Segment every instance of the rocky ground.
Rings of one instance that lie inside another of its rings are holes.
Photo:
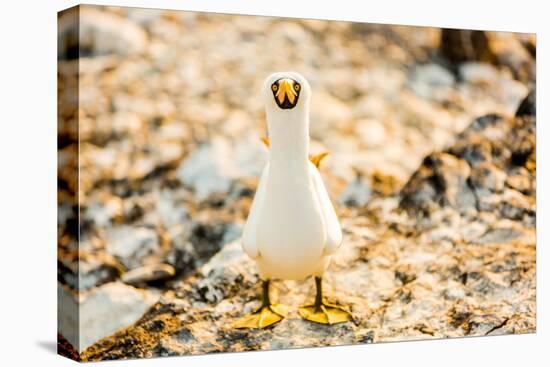
[[[132,9],[81,7],[80,67],[78,72],[71,16],[61,17],[60,78],[60,189],[59,300],[65,313],[60,314],[61,350],[75,346],[83,360],[130,358],[481,335],[535,332],[535,199],[536,195],[535,106],[534,84],[535,44],[531,35],[483,32],[463,32],[438,29]],[[350,307],[356,322],[327,327],[303,321],[297,316],[297,307],[314,297],[313,281],[275,282],[273,295],[292,309],[286,320],[265,330],[232,330],[231,321],[258,306],[259,283],[256,268],[240,249],[239,238],[267,153],[259,138],[265,135],[265,122],[258,89],[269,72],[292,69],[300,71],[312,83],[312,150],[332,152],[321,167],[322,176],[337,207],[344,232],[344,246],[334,258],[325,280],[326,294]],[[78,76],[80,80],[78,107],[72,93]],[[80,181],[75,183],[77,158],[81,161]],[[81,140],[79,157],[75,154],[78,133]],[[79,319],[71,317],[79,306]]]

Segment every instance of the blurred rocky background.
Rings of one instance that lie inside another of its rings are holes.
[[[87,360],[146,357],[467,336],[535,332],[535,176],[535,35],[200,13],[144,9],[82,6],[59,16],[59,259],[60,351]],[[259,93],[264,78],[274,71],[298,70],[313,86],[311,128],[312,152],[330,151],[320,170],[340,217],[344,233],[343,249],[335,256],[326,279],[327,293],[346,303],[357,317],[355,322],[329,327],[300,320],[295,310],[314,295],[312,280],[274,283],[274,295],[293,309],[285,321],[265,330],[232,330],[231,321],[257,306],[258,278],[254,265],[241,250],[239,239],[268,152],[259,139],[266,135],[265,117]]]

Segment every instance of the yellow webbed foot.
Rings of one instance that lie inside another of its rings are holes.
[[[274,324],[280,321],[287,315],[288,311],[285,306],[278,304],[270,304],[272,305],[263,306],[259,309],[250,314],[243,317],[234,322],[233,327],[239,329],[252,328],[258,329],[262,329]]]
[[[334,324],[350,321],[353,321],[353,317],[352,314],[341,307],[323,302],[319,305],[314,304],[303,306],[299,308],[299,313],[301,317],[305,319],[316,323],[333,325]]]

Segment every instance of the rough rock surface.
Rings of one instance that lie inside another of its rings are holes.
[[[504,67],[511,71],[515,78],[524,82],[529,83],[535,82],[536,68],[535,62],[536,50],[536,38],[535,34],[525,34],[518,36],[512,33],[504,32],[488,32],[476,30],[468,31],[453,29],[444,29],[441,34],[441,55],[455,63],[467,61],[480,61],[487,62]]]
[[[450,337],[534,332],[536,312],[535,263],[535,165],[534,116],[500,117],[495,115],[481,117],[457,137],[457,143],[444,152],[429,155],[397,197],[376,199],[361,210],[353,209],[340,214],[346,238],[344,248],[334,258],[325,281],[328,297],[345,302],[356,318],[353,322],[330,326],[312,324],[301,319],[296,312],[298,306],[313,298],[313,281],[275,283],[275,298],[293,309],[281,323],[264,330],[237,330],[230,327],[234,319],[258,307],[259,283],[254,264],[243,252],[238,241],[226,245],[187,281],[177,283],[142,320],[132,326],[101,341],[84,352],[83,358],[87,360],[135,357],[145,357],[364,343]],[[530,184],[525,187],[507,183],[512,177]],[[126,349],[128,340],[137,341],[141,348]],[[155,324],[162,325],[156,331],[150,328]]]
[[[254,265],[242,252],[237,242],[227,245],[202,269],[191,279],[176,286],[174,290],[165,293],[160,302],[135,325],[99,342],[83,353],[85,360],[145,357],[329,345],[465,336],[533,332],[535,328],[534,230],[503,223],[496,229],[478,228],[477,222],[464,221],[457,215],[452,226],[417,232],[414,222],[395,214],[382,217],[386,208],[374,208],[370,216],[343,220],[347,228],[358,228],[346,233],[346,249],[336,256],[325,282],[328,296],[347,303],[356,318],[355,322],[330,327],[312,324],[299,318],[296,311],[298,306],[313,298],[312,281],[275,283],[275,298],[293,308],[288,317],[279,324],[264,330],[242,331],[230,327],[235,319],[258,306],[258,281]],[[379,219],[392,220],[389,224],[400,231],[380,230]],[[130,339],[135,345],[130,349],[126,348]]]
[[[452,208],[470,216],[477,216],[487,213],[498,219],[507,219],[519,221],[534,226],[536,213],[535,200],[536,153],[535,144],[535,116],[524,114],[523,110],[528,108],[522,103],[518,116],[511,118],[495,115],[488,115],[478,118],[463,132],[457,136],[457,142],[445,151],[427,156],[419,169],[411,178],[403,190],[400,205],[411,212],[418,212],[425,216],[443,208]]]
[[[72,45],[60,54],[60,103],[59,197],[59,255],[58,278],[67,307],[76,307],[75,299],[92,300],[102,294],[118,311],[133,303],[133,317],[107,330],[93,333],[80,357],[85,360],[96,360],[391,341],[535,331],[535,93],[523,100],[533,86],[534,42],[528,35],[483,33],[492,54],[490,58],[468,54],[462,58],[444,50],[441,40],[448,36],[439,29],[163,11],[99,6],[85,21],[85,50],[76,69]],[[313,281],[274,282],[273,296],[292,308],[287,320],[262,331],[233,331],[231,321],[258,306],[259,283],[255,266],[241,251],[238,242],[267,152],[258,138],[265,136],[265,116],[258,92],[265,74],[290,68],[305,74],[312,85],[311,153],[330,151],[320,170],[341,219],[345,244],[334,258],[325,280],[326,295],[350,307],[356,322],[327,327],[306,322],[297,317],[297,307],[314,297]],[[61,337],[62,346],[78,339],[68,327]],[[90,319],[102,318],[105,308],[88,308]],[[72,103],[77,75],[80,80],[78,109]],[[80,161],[80,181],[73,179]],[[269,57],[276,48],[280,57]]]
[[[58,300],[62,308],[68,312],[60,314],[60,331],[77,350],[82,351],[102,338],[111,334],[119,329],[135,323],[159,298],[158,292],[153,292],[145,290],[140,290],[118,282],[111,282],[95,289],[84,296],[76,296],[65,290],[61,290]],[[78,307],[78,319],[69,319],[70,315],[74,315],[66,308],[73,308]]]

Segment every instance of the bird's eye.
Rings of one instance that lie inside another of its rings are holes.
[[[278,87],[278,86],[274,84],[275,85],[272,85],[271,89],[272,87],[272,91],[277,91]]]
[[[298,91],[300,90],[300,85],[299,84],[295,84],[294,87],[295,90]]]

